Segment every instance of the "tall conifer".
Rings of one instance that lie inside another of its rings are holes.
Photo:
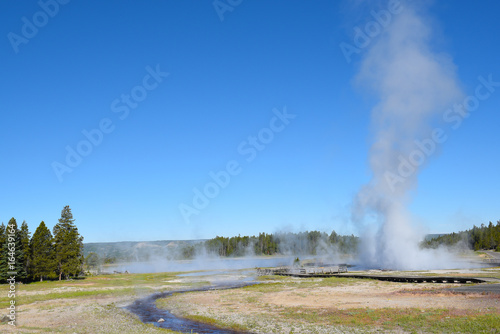
[[[83,238],[79,235],[78,230],[74,223],[73,215],[69,206],[65,206],[62,211],[58,224],[55,225],[53,231],[54,236],[56,265],[59,276],[59,280],[61,280],[63,275],[66,276],[77,276],[82,271],[83,259]]]
[[[2,222],[0,226],[0,283],[4,283],[6,278],[5,277],[8,270],[7,265],[8,259],[7,261],[8,254],[7,256],[6,248],[4,248],[7,242],[6,232],[6,228],[4,223]]]
[[[42,282],[43,277],[47,277],[56,272],[55,254],[52,234],[43,221],[42,221],[34,233],[30,243],[31,255],[31,266],[33,278],[38,278],[38,276]]]
[[[1,256],[0,265],[0,278],[3,282],[10,276],[8,272],[15,272],[16,281],[26,281],[27,275],[25,268],[25,253],[22,246],[21,238],[21,234],[18,228],[15,218],[11,218],[5,229],[5,240],[0,256]]]
[[[23,221],[23,222],[19,231],[19,235],[22,249],[24,254],[23,261],[23,265],[24,271],[28,277],[30,274],[30,240],[31,234],[29,231],[26,221]]]

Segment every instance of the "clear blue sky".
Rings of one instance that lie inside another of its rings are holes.
[[[387,8],[387,3],[362,2],[358,5],[334,1],[245,1],[220,14],[209,1],[72,1],[55,7],[53,1],[47,0],[47,15],[36,1],[4,1],[0,2],[1,106],[0,138],[1,170],[0,221],[7,223],[11,217],[27,221],[32,233],[43,219],[50,228],[56,223],[64,206],[69,204],[85,242],[139,240],[212,238],[217,235],[244,235],[288,229],[294,231],[314,229],[344,233],[358,233],[350,222],[350,208],[353,196],[372,176],[367,162],[370,145],[370,111],[377,101],[354,83],[365,49],[347,62],[339,46],[341,42],[353,44],[354,27],[363,27],[373,19],[369,11]],[[500,219],[500,107],[500,86],[455,130],[449,130],[449,138],[421,173],[410,207],[413,216],[431,232],[449,232]],[[500,1],[489,0],[476,4],[470,1],[442,0],[429,5],[425,14],[433,23],[432,48],[452,56],[464,94],[473,95],[480,75],[500,82]],[[229,161],[237,161],[239,174],[230,176],[229,184],[186,222],[178,208],[182,203],[193,207],[194,187],[202,190],[211,180],[209,173],[224,170]],[[89,150],[83,130],[90,131],[101,126],[108,132],[94,138],[90,153],[71,166],[67,165],[67,148]],[[249,137],[260,134],[267,143],[252,154]],[[282,111],[285,106],[288,113],[296,116],[285,124],[274,117],[273,108]],[[162,77],[147,76],[158,68]],[[282,131],[269,132],[270,123]],[[69,169],[53,170],[55,165]]]

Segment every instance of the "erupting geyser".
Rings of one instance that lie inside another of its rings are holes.
[[[409,200],[409,192],[416,187],[419,173],[429,158],[443,139],[443,134],[434,128],[446,109],[464,99],[455,74],[455,67],[449,56],[431,51],[430,43],[432,30],[421,9],[412,4],[405,2],[403,9],[373,42],[362,62],[357,82],[367,86],[377,95],[379,101],[372,111],[373,142],[369,155],[369,164],[373,173],[371,181],[362,188],[355,197],[352,215],[353,221],[363,227],[360,255],[362,265],[369,267],[407,270],[412,269],[431,269],[450,266],[450,255],[442,251],[421,250],[418,245],[424,235],[415,229],[406,206]]]

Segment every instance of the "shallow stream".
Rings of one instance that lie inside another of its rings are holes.
[[[245,286],[256,283],[240,282],[234,282],[230,283],[226,282],[199,288],[181,290],[177,290],[153,294],[147,297],[139,299],[134,302],[125,308],[138,316],[141,321],[145,323],[150,323],[158,327],[165,328],[176,331],[187,333],[229,334],[242,334],[246,332],[223,329],[210,325],[174,316],[174,315],[167,310],[156,308],[156,299],[172,296],[175,293],[195,292],[199,291],[218,290],[231,289]],[[161,319],[165,321],[158,321]]]

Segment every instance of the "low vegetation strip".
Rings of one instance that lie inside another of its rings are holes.
[[[400,330],[412,332],[418,329],[419,332],[441,333],[445,332],[462,333],[474,333],[487,332],[491,334],[492,330],[500,328],[500,314],[494,310],[472,310],[442,309],[428,309],[424,310],[412,308],[408,309],[395,308],[373,309],[362,308],[345,310],[339,309],[324,309],[320,310],[310,309],[306,309],[302,307],[288,307],[280,311],[280,315],[285,319],[296,321],[301,321],[318,324],[331,324],[352,327],[360,327],[365,329],[374,328],[378,328],[386,330]]]
[[[55,292],[40,294],[36,294],[18,297],[16,301],[18,305],[24,305],[42,301],[50,301],[60,299],[80,298],[91,297],[119,296],[126,295],[134,296],[141,294],[152,293],[153,290],[145,288],[119,288],[117,289],[107,289],[66,291],[62,292]],[[7,308],[9,301],[5,296],[0,299],[0,308]]]

